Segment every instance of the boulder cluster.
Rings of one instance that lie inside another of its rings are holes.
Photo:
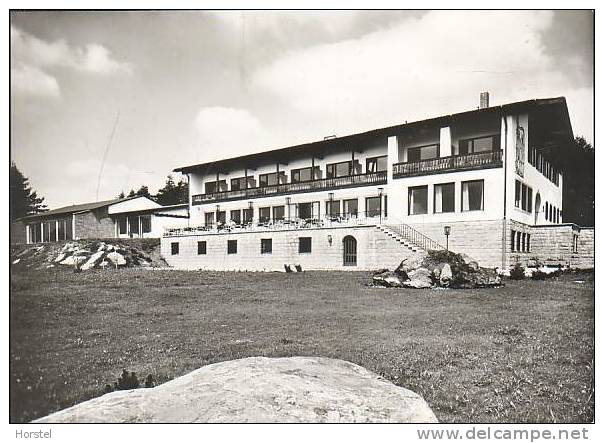
[[[134,247],[125,245],[119,245],[109,244],[101,241],[96,243],[82,244],[78,242],[70,242],[65,244],[54,260],[54,263],[65,265],[73,266],[82,270],[111,267],[115,268],[127,266],[150,266],[152,261],[151,257]]]
[[[465,254],[457,254],[451,251],[431,250],[424,254],[417,254],[410,258],[403,260],[399,266],[393,271],[383,269],[374,273],[371,285],[376,286],[400,288],[400,287],[421,289],[426,288],[446,288],[465,289],[491,287],[497,287],[502,285],[501,278],[493,269],[483,268],[474,260]]]

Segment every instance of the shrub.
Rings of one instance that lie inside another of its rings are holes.
[[[532,277],[530,277],[534,280],[544,280],[552,276],[538,269],[537,269],[532,273]]]
[[[510,279],[515,280],[520,280],[525,278],[525,269],[521,264],[517,262],[514,266],[514,267],[510,272]]]

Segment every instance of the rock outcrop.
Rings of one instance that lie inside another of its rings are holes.
[[[169,423],[248,422],[382,422],[435,423],[437,419],[425,401],[412,391],[397,386],[360,366],[344,361],[318,357],[300,357],[278,358],[253,357],[209,365],[156,387],[113,392],[37,420],[36,423]]]

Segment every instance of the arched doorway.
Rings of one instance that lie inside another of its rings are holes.
[[[539,192],[538,191],[536,195],[534,208],[535,210],[535,220],[534,224],[537,225],[538,223],[538,216],[540,211],[541,205],[541,197]]]
[[[343,240],[343,262],[344,266],[357,266],[357,243],[356,239],[352,236],[346,236]]]

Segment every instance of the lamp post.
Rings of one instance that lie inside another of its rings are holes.
[[[449,236],[451,232],[451,227],[449,226],[444,226],[444,233],[446,237],[446,250],[448,251]]]
[[[331,221],[333,218],[332,209],[333,211],[333,202],[334,194],[333,192],[329,192],[328,194],[329,206],[328,214],[327,215],[329,220]]]
[[[380,214],[380,225],[382,221],[382,201],[383,191],[383,187],[378,187],[378,193],[380,201],[380,210],[379,208]]]

